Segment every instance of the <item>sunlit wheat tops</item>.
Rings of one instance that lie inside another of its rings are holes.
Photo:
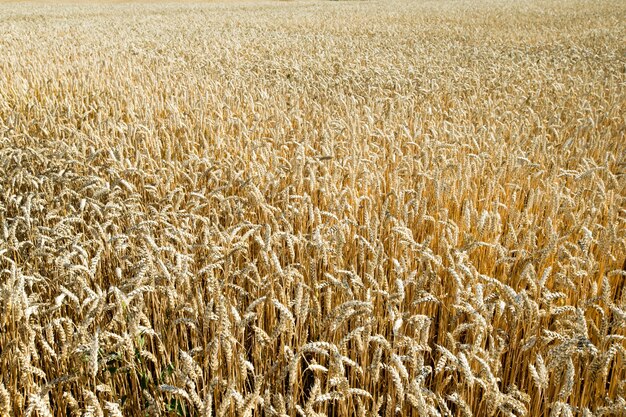
[[[307,2],[64,5],[2,4],[0,17],[0,417],[27,416],[300,416],[592,417],[626,415],[626,48],[626,2],[567,0],[478,2]]]

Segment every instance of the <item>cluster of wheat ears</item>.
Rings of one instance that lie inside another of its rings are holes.
[[[479,2],[278,2],[235,4],[0,5],[0,416],[506,416],[624,416],[626,408],[626,84],[626,2],[616,1]]]

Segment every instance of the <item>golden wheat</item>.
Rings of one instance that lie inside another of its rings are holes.
[[[337,2],[303,1],[246,3],[2,4],[0,8],[0,309],[0,416],[146,416],[595,416],[626,415],[626,93],[626,4],[615,0]]]

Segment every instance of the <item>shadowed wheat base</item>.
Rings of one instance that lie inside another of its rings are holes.
[[[626,147],[625,140],[626,5],[623,1],[459,2],[291,2],[231,4],[1,5],[0,10],[0,416],[464,416],[620,416],[626,408]]]

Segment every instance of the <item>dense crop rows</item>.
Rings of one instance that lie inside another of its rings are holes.
[[[0,416],[320,416],[620,416],[626,408],[626,24],[626,3],[619,1],[284,2],[235,4],[0,5]]]

